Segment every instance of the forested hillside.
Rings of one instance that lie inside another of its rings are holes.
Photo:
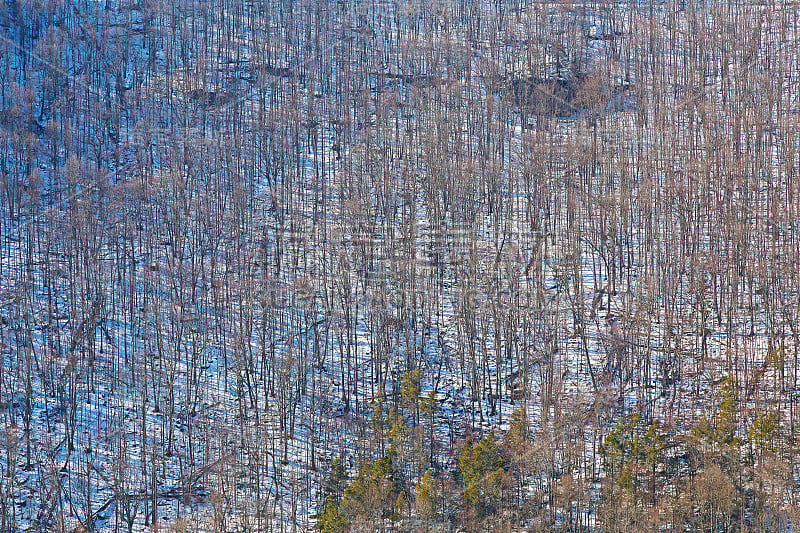
[[[0,532],[580,531],[790,532],[800,527],[800,5],[793,1],[592,0],[3,0],[0,4]]]

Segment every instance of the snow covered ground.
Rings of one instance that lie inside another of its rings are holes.
[[[254,4],[179,6],[178,12],[135,4],[109,8],[66,2],[42,25],[55,47],[37,46],[26,60],[43,64],[24,76],[19,13],[4,12],[5,74],[32,91],[40,132],[30,164],[40,175],[38,205],[25,196],[25,214],[14,216],[10,192],[4,202],[0,256],[0,470],[4,525],[10,532],[89,524],[101,531],[136,530],[185,518],[193,529],[300,531],[312,529],[330,461],[343,456],[353,476],[360,460],[379,454],[370,427],[376,403],[398,403],[404,373],[422,370],[421,396],[435,398],[430,457],[434,470],[453,469],[452,445],[473,432],[506,431],[510,412],[524,404],[537,434],[551,432],[557,401],[571,401],[601,426],[634,409],[680,427],[708,408],[718,382],[732,370],[775,399],[784,380],[767,356],[790,338],[792,286],[783,294],[753,287],[753,275],[714,269],[758,252],[730,250],[731,258],[711,255],[726,229],[701,222],[704,207],[679,204],[693,194],[697,204],[720,195],[690,181],[702,172],[683,139],[674,161],[664,161],[664,141],[653,125],[693,119],[697,150],[710,150],[713,117],[684,112],[692,97],[719,104],[745,80],[711,73],[696,86],[680,86],[681,41],[660,53],[671,109],[656,109],[643,100],[654,66],[625,64],[620,51],[645,46],[639,24],[652,15],[645,6],[615,6],[613,16],[598,9],[532,5],[517,12],[506,44],[484,40],[491,33],[461,21],[449,30],[446,15],[417,23],[441,29],[420,34],[410,14],[401,28],[386,22],[400,8],[386,3],[359,11],[333,4],[274,3],[260,20],[295,21],[295,27],[248,28]],[[574,96],[565,88],[556,118],[521,111],[492,80],[515,80],[534,95],[550,89],[539,80],[560,76],[567,63],[611,80],[594,103],[588,82]],[[787,222],[784,211],[770,219],[776,175],[795,175],[777,132],[766,141],[770,166],[753,187],[727,191],[724,201],[758,206],[751,229],[738,242],[755,242],[754,233]],[[686,10],[659,8],[653,31],[664,43],[698,24]],[[10,90],[3,112],[5,134],[19,127],[25,99]],[[765,30],[751,61],[759,66],[777,54],[772,45],[789,37]],[[219,27],[230,32],[202,48],[180,51],[180,43]],[[797,97],[777,95],[791,121],[771,127],[789,136],[796,126]],[[69,76],[68,91],[51,101],[62,110],[45,110],[49,80]],[[7,138],[7,166],[25,167],[25,151]],[[590,463],[603,427],[585,433],[585,463]],[[787,249],[796,222],[790,219],[772,241]],[[728,288],[749,286],[750,298],[711,289],[723,280]],[[553,41],[518,44],[551,29]],[[741,130],[741,143],[754,143],[755,132]],[[72,114],[74,133],[58,128]],[[739,57],[712,69],[738,68]],[[33,199],[30,171],[21,179]],[[59,54],[58,39],[76,41]],[[575,474],[595,483],[596,471]],[[570,31],[579,37],[567,55]],[[695,236],[673,231],[701,227]],[[783,302],[784,316],[768,307]]]

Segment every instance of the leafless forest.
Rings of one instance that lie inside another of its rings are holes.
[[[800,527],[800,4],[794,1],[619,0],[3,0],[0,4],[0,532],[343,532],[348,531],[791,532]]]

